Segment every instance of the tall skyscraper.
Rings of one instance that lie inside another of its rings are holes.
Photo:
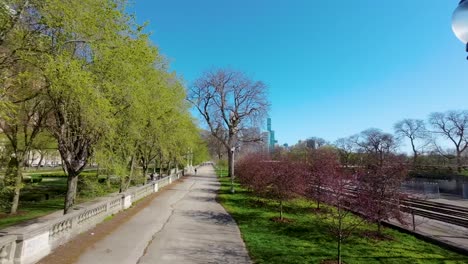
[[[275,145],[277,142],[277,140],[275,138],[275,134],[274,130],[271,129],[271,125],[272,123],[271,118],[268,118],[267,121],[267,131],[269,136],[268,137],[268,149],[270,152],[274,150],[275,146]]]

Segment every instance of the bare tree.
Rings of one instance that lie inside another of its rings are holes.
[[[364,218],[356,217],[352,212],[353,208],[358,208],[357,199],[354,197],[349,195],[349,189],[354,187],[356,185],[354,176],[343,171],[339,171],[339,167],[337,169],[332,177],[327,177],[325,186],[327,191],[323,193],[323,198],[326,203],[335,207],[333,210],[327,210],[325,215],[329,220],[328,222],[330,231],[336,240],[337,244],[337,263],[342,264],[342,245],[345,240],[350,237],[357,228],[364,222]]]
[[[202,130],[202,136],[204,139],[206,143],[210,153],[212,157],[216,157],[219,161],[220,160],[224,157],[225,153],[226,153],[224,144],[217,138],[221,137],[224,138],[226,133],[222,131],[218,131],[218,137],[214,137],[211,133],[210,131]]]
[[[318,137],[311,137],[305,140],[306,144],[307,147],[313,149],[317,149],[324,146],[328,144],[328,143],[325,139]]]
[[[457,169],[460,173],[462,169],[462,154],[468,147],[468,136],[467,132],[468,128],[468,113],[467,109],[462,111],[449,111],[442,113],[440,112],[432,113],[429,118],[429,122],[434,129],[434,133],[438,134],[449,141],[454,144],[457,163]],[[436,144],[436,148],[440,150],[440,147]]]
[[[337,173],[341,173],[340,169],[341,165],[338,159],[337,153],[332,149],[326,148],[315,150],[309,154],[310,158],[308,164],[308,173],[305,173],[306,177],[305,181],[306,186],[305,193],[306,197],[314,199],[316,202],[316,209],[320,211],[320,204],[324,199],[324,190],[326,186],[328,178],[337,177]]]
[[[358,197],[359,201],[358,204],[359,211],[365,215],[370,221],[377,224],[377,229],[378,235],[381,235],[381,230],[382,222],[391,219],[396,219],[404,224],[404,220],[400,210],[400,203],[402,196],[401,189],[401,185],[407,174],[405,160],[400,157],[390,155],[386,158],[383,164],[377,165],[369,165],[368,168],[358,173],[357,181]]]
[[[259,127],[251,127],[247,128],[244,128],[239,130],[239,138],[243,139],[239,143],[239,155],[244,155],[248,153],[251,153],[264,151],[265,147],[265,143],[260,139],[262,139],[262,135]]]
[[[394,126],[395,133],[398,137],[402,138],[407,137],[410,141],[413,153],[413,165],[415,165],[417,161],[418,157],[422,152],[424,147],[428,145],[427,141],[428,137],[428,131],[427,131],[423,120],[413,119],[404,119],[404,120],[397,122]],[[423,141],[426,140],[426,142]]]
[[[280,160],[263,161],[261,169],[258,173],[261,175],[261,178],[267,178],[268,185],[258,194],[263,195],[278,202],[280,215],[279,220],[283,220],[283,208],[284,202],[296,197],[303,193],[306,185],[304,181],[305,180],[304,175],[306,168],[301,163],[292,161],[287,157],[281,157]]]
[[[226,69],[218,69],[207,72],[192,85],[189,92],[188,101],[194,105],[205,121],[210,130],[212,135],[222,142],[228,154],[228,175],[233,182],[234,176],[234,149],[238,141],[243,141],[239,136],[239,130],[248,127],[253,127],[257,125],[261,119],[267,112],[269,104],[267,100],[266,91],[267,89],[264,83],[250,79],[244,73]],[[220,131],[227,131],[227,137],[220,137]],[[232,186],[230,191],[234,191]]]
[[[374,163],[372,162],[376,160],[381,164],[383,164],[384,159],[395,150],[397,146],[397,142],[392,134],[382,132],[381,130],[373,128],[365,130],[355,137],[355,143],[360,149],[360,150],[368,155],[368,162]]]
[[[356,146],[355,142],[355,138],[351,137],[346,137],[348,138],[341,138],[335,141],[334,145],[335,145],[339,152],[341,161],[344,166],[348,168],[350,161],[351,157]]]

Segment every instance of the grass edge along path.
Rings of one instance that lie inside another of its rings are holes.
[[[312,211],[313,206],[310,201],[299,199],[285,203],[285,216],[292,222],[286,223],[280,223],[270,220],[279,215],[275,202],[257,197],[237,184],[235,194],[230,193],[230,180],[226,177],[220,177],[221,186],[217,199],[232,216],[237,223],[252,260],[256,263],[280,264],[297,263],[320,263],[326,260],[330,260],[336,258],[336,243],[328,228],[327,221],[323,216]],[[412,236],[385,227],[384,233],[394,239],[380,241],[363,235],[367,231],[372,231],[376,228],[371,225],[365,225],[343,244],[342,253],[343,261],[348,264],[367,263],[422,263],[468,263],[468,257],[418,239]]]

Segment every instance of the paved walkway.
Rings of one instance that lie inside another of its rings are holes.
[[[185,178],[182,182],[170,186],[146,208],[105,238],[95,244],[80,256],[78,264],[98,263],[102,264],[119,263],[159,264],[166,263],[176,264],[181,263],[251,263],[244,244],[240,236],[240,231],[232,218],[216,200],[216,193],[219,188],[219,183],[211,166],[205,166],[198,169],[198,175]]]

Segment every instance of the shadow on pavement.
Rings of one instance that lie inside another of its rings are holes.
[[[229,214],[225,213],[211,212],[196,210],[190,210],[182,213],[184,214],[183,215],[201,222],[212,223],[220,225],[234,225],[236,224],[233,219]]]

